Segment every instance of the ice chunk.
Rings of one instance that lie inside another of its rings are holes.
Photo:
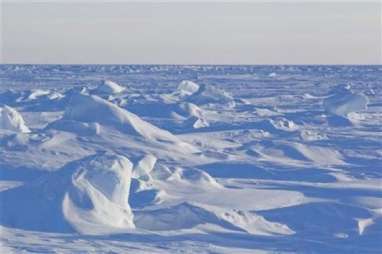
[[[104,80],[103,83],[96,88],[96,91],[100,93],[107,94],[117,94],[122,92],[126,89],[124,87],[118,84],[117,83],[110,80]]]
[[[133,220],[133,214],[128,203],[132,172],[132,164],[126,157],[112,154],[105,154],[96,157],[77,169],[72,176],[72,185],[69,191],[65,195],[63,203],[63,213],[66,219],[78,232],[86,234],[102,234],[106,232],[113,233],[113,228],[117,229],[128,229],[135,228]]]
[[[359,112],[367,109],[367,106],[369,102],[367,96],[361,93],[358,94],[351,91],[350,86],[337,86],[332,90],[332,95],[324,100],[323,103],[325,110],[330,113],[335,115],[344,117],[346,118],[349,113],[355,112]]]
[[[12,108],[6,105],[4,107],[0,107],[0,129],[10,130],[11,131],[24,133],[28,133],[31,131],[30,130],[26,125],[23,118],[19,112]]]

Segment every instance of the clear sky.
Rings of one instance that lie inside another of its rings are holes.
[[[2,2],[1,38],[2,54],[1,63],[8,63],[115,64],[382,64],[381,41],[381,2],[314,2],[310,1],[284,2],[242,2],[238,3],[204,2],[181,3],[173,2],[101,2],[79,2],[74,0],[65,3],[58,1],[49,2],[11,1]]]

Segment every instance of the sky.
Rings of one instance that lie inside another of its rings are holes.
[[[164,2],[103,1],[99,0],[91,2],[81,1],[13,1],[7,0],[1,2],[1,52],[0,62],[5,63],[65,64],[382,64],[381,35],[381,2],[350,2],[281,1],[211,2],[193,1]]]

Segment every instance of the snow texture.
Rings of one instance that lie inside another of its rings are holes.
[[[84,65],[78,66],[0,65],[0,253],[286,253],[379,253],[381,249],[382,215],[382,91],[380,66],[162,66]]]

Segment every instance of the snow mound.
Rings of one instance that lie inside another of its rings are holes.
[[[2,129],[17,132],[25,133],[29,133],[31,131],[30,130],[26,125],[23,118],[19,112],[12,108],[6,105],[4,107],[0,107],[0,129]]]
[[[126,89],[124,87],[110,80],[104,80],[101,85],[100,85],[96,88],[96,92],[103,94],[117,94],[122,92]]]
[[[332,91],[332,95],[325,99],[323,102],[324,107],[326,111],[334,115],[341,116],[346,118],[350,113],[363,111],[367,109],[367,106],[369,102],[367,96],[363,94],[359,94],[352,92],[350,86],[336,86]]]
[[[133,221],[133,214],[128,203],[132,171],[132,163],[125,157],[119,155],[109,154],[95,157],[95,158],[79,168],[74,172],[71,182],[72,186],[65,195],[63,202],[63,213],[67,221],[79,232],[85,234],[98,234],[111,233],[115,230],[136,228]]]
[[[184,148],[190,147],[168,131],[159,128],[143,120],[136,115],[126,110],[121,108],[114,104],[95,95],[86,95],[79,93],[73,95],[64,115],[63,119],[90,123],[96,122],[102,125],[115,127],[117,129],[127,134],[139,136],[152,141],[163,141],[169,143],[181,145]]]

